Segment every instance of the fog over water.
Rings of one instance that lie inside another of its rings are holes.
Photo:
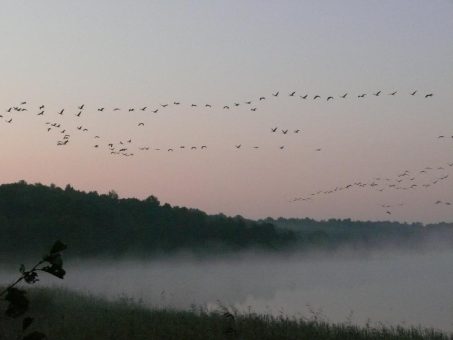
[[[310,318],[316,315],[330,322],[350,322],[363,325],[369,320],[373,326],[380,323],[387,325],[418,325],[435,327],[447,331],[453,331],[453,249],[442,248],[420,252],[384,250],[366,253],[349,251],[326,254],[313,254],[269,255],[245,254],[231,258],[219,258],[207,260],[197,260],[187,256],[176,257],[171,259],[142,261],[96,261],[72,262],[67,265],[67,275],[64,281],[43,279],[42,284],[61,284],[65,287],[113,299],[124,296],[143,301],[145,305],[163,307],[189,308],[193,304],[215,309],[221,303],[245,311],[249,309],[260,312]],[[7,281],[4,271],[0,276],[1,283]]]

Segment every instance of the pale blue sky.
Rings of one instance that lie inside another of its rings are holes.
[[[248,217],[291,216],[322,218],[337,217],[434,221],[453,218],[453,208],[433,206],[434,200],[453,200],[453,186],[451,180],[436,188],[402,193],[392,192],[379,194],[366,190],[333,195],[308,204],[288,204],[288,199],[311,192],[378,176],[390,176],[404,169],[416,169],[453,161],[453,141],[440,143],[438,135],[453,135],[453,1],[192,1],[29,1],[5,0],[0,13],[0,101],[5,109],[27,99],[30,109],[45,103],[49,109],[45,114],[71,126],[75,118],[57,116],[55,112],[64,107],[71,113],[83,102],[89,108],[82,122],[107,139],[120,139],[132,136],[138,144],[165,148],[182,144],[210,144],[205,154],[140,153],[132,159],[118,159],[92,149],[93,141],[75,134],[67,149],[58,148],[40,120],[30,113],[17,113],[13,125],[0,123],[1,147],[5,162],[0,177],[2,183],[23,179],[63,185],[69,182],[80,189],[106,191],[114,188],[123,196],[145,197],[151,193],[173,204],[195,207],[214,213],[241,214]],[[174,108],[159,115],[96,112],[95,107],[157,106],[165,102],[231,104],[235,101],[254,100],[277,90],[282,92],[280,100],[269,101],[253,113],[243,106],[228,113],[219,109],[207,112],[186,107]],[[400,96],[341,101],[336,97],[344,93],[369,93],[380,89],[387,92],[398,90]],[[300,94],[334,95],[335,102],[303,102],[299,99],[290,100],[286,94],[293,90]],[[270,135],[273,126],[304,130],[301,136]],[[402,202],[406,205],[388,217],[378,204]],[[234,150],[233,144],[261,145],[259,152]],[[427,91],[436,93],[429,101],[421,99]],[[146,121],[145,129],[137,130],[137,121]],[[419,89],[419,97],[409,97],[408,92]],[[285,153],[276,149],[285,143]],[[324,149],[320,154],[312,151],[318,147]]]

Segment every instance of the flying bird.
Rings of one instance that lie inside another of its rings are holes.
[[[139,126],[144,126],[144,123],[143,122],[139,122],[138,125]]]
[[[272,93],[273,96],[276,97],[279,95],[279,91],[275,92],[277,93]]]
[[[391,93],[388,95],[392,95],[393,96],[397,94],[397,91],[395,91]]]
[[[426,98],[434,96],[433,95],[433,93],[428,93],[430,94],[426,94],[425,97]]]
[[[330,96],[328,98],[327,96],[327,101],[331,100],[329,99],[334,99],[334,97]]]
[[[417,92],[417,90],[416,90],[411,93],[410,93],[413,97]]]
[[[294,96],[296,92],[297,91],[294,91],[290,93],[289,96]]]
[[[274,127],[276,128],[271,128],[271,130],[272,132],[276,132],[278,128],[279,127]]]
[[[379,96],[381,92],[381,91],[379,91],[375,93],[372,95]]]
[[[313,99],[314,100],[321,97],[319,96],[321,95],[315,95]]]
[[[344,99],[345,97],[346,99],[346,97],[348,93],[346,93],[340,97]]]

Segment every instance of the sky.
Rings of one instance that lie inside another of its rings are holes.
[[[41,1],[3,0],[0,15],[0,116],[1,184],[23,180],[63,186],[70,184],[80,190],[106,192],[113,189],[122,197],[146,197],[154,194],[162,202],[201,209],[209,213],[239,214],[248,218],[280,217],[341,218],[432,222],[453,221],[453,164],[453,1],[384,0],[374,1],[155,1]],[[418,187],[408,190],[395,190],[387,186],[406,170],[410,171],[400,186],[416,183]],[[292,199],[310,197],[312,193],[331,190],[357,182],[368,184],[317,196],[306,201]],[[131,157],[110,154],[107,144],[112,143],[119,149],[119,140],[126,144]],[[71,136],[66,146],[56,146],[63,129]],[[377,177],[382,182],[383,192],[369,186]],[[27,111],[6,111],[24,101]],[[422,186],[446,175],[450,176],[429,187]],[[45,105],[44,116],[37,116],[39,105]],[[46,122],[61,124],[49,131]],[[84,109],[80,117],[75,117],[83,103]],[[81,125],[89,131],[76,130]]]

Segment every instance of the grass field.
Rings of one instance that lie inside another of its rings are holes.
[[[452,335],[430,329],[394,327],[359,327],[347,324],[331,324],[318,320],[314,316],[311,320],[290,318],[285,316],[275,317],[253,313],[239,314],[225,308],[215,312],[208,312],[200,308],[184,311],[165,309],[150,309],[126,298],[111,302],[95,297],[60,289],[35,289],[30,289],[31,305],[30,315],[37,319],[29,330],[39,330],[47,334],[49,340],[89,340],[182,339],[308,339],[312,340],[321,339],[453,339]],[[16,339],[20,331],[21,325],[19,321],[7,319],[2,316],[0,324],[0,339]]]

